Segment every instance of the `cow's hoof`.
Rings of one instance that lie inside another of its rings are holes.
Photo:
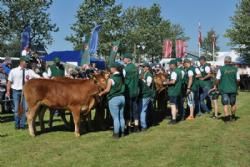
[[[33,133],[30,133],[31,138],[32,137],[33,137],[37,136]]]
[[[80,137],[80,133],[75,133],[76,138],[77,137]]]

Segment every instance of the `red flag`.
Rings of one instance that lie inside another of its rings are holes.
[[[199,28],[198,39],[198,43],[201,48],[202,44],[202,39],[201,26],[199,22],[199,26],[198,30]]]
[[[186,48],[185,44],[186,45],[185,42],[186,41],[180,40],[176,40],[176,58],[183,58],[185,55],[186,49],[185,46]]]
[[[166,58],[171,58],[172,50],[172,41],[170,40],[165,40],[163,46],[163,57]]]

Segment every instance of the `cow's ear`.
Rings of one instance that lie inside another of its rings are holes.
[[[94,75],[93,74],[89,74],[89,78],[92,79],[93,79]]]
[[[91,78],[95,83],[97,83],[97,79],[96,76],[92,75]]]

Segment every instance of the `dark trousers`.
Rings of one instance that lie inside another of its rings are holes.
[[[138,105],[137,97],[127,97],[126,100],[126,106],[125,119],[132,122],[132,121],[137,120],[139,120],[139,116]]]

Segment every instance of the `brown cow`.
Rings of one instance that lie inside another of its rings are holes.
[[[44,120],[44,116],[47,109],[49,109],[50,114],[49,115],[49,123],[48,123],[50,128],[52,128],[53,120],[55,113],[56,110],[52,108],[48,108],[47,106],[42,106],[44,107],[41,107],[38,114],[40,125],[41,131],[44,131],[45,129]],[[66,111],[63,109],[57,111],[59,112],[59,113],[63,122],[64,122],[64,125],[69,129],[71,129],[72,126],[71,126],[73,123],[72,114],[70,114],[70,120],[69,120],[70,122],[67,121],[66,116]],[[66,77],[55,77],[51,79],[59,81],[65,81],[66,83],[71,82],[77,80],[87,80],[85,79],[74,79]]]
[[[106,77],[102,74],[100,74],[89,80],[80,80],[68,79],[67,78],[68,82],[58,80],[36,79],[31,80],[26,83],[24,87],[24,95],[28,105],[27,120],[29,128],[29,132],[31,136],[35,136],[35,118],[39,110],[40,106],[46,106],[50,108],[63,109],[67,109],[71,111],[73,116],[75,127],[75,135],[80,137],[80,130],[79,126],[80,122],[80,114],[81,112],[87,115],[91,110],[95,103],[97,96],[101,89],[104,89],[106,86]]]
[[[163,85],[165,84],[163,83],[167,81],[167,75],[163,73],[158,73],[160,74],[155,74],[154,79],[155,86],[157,94],[158,93],[159,93],[163,90],[167,88],[167,85]]]
[[[156,90],[156,97],[157,107],[160,111],[164,111],[166,110],[167,102],[167,85],[166,85],[163,83],[167,81],[167,74],[161,73],[157,73],[159,74],[155,74],[154,79],[155,86]],[[155,105],[156,107],[156,104]]]

